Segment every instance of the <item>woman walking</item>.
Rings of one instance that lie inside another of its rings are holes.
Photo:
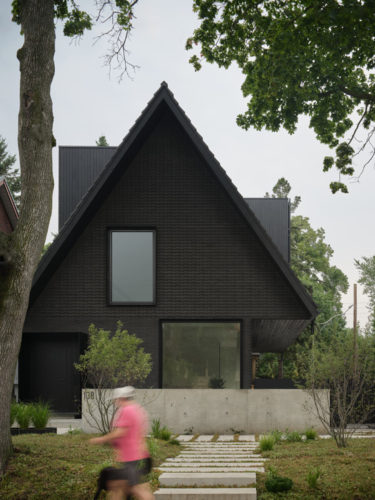
[[[137,499],[142,500],[150,500],[155,499],[150,487],[144,478],[145,474],[149,471],[151,462],[145,439],[147,428],[147,417],[146,413],[142,407],[134,401],[135,389],[130,386],[119,388],[114,390],[113,397],[117,410],[112,429],[109,433],[103,436],[91,439],[89,443],[96,444],[111,444],[114,448],[116,452],[116,459],[120,466],[113,477],[107,485],[111,500],[121,500],[129,493]]]

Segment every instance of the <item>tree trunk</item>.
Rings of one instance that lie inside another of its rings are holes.
[[[22,31],[24,35],[24,44],[17,54],[20,64],[20,102],[18,138],[22,190],[20,216],[16,229],[11,235],[0,234],[0,434],[0,477],[4,471],[11,451],[11,442],[9,421],[11,397],[16,365],[21,342],[23,326],[28,306],[28,302],[33,276],[39,261],[47,233],[52,206],[53,179],[52,174],[52,131],[53,119],[50,89],[54,73],[55,28],[54,23],[54,0],[19,0]]]

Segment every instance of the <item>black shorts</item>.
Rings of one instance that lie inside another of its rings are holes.
[[[121,464],[121,465],[111,477],[112,480],[126,480],[130,486],[133,486],[147,482],[146,476],[151,470],[152,466],[150,457],[139,460],[126,462]]]

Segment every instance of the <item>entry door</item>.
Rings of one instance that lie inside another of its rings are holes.
[[[53,410],[59,412],[76,412],[78,408],[78,402],[80,398],[80,378],[74,367],[74,363],[78,361],[80,350],[79,334],[24,334],[20,356],[20,369],[19,373],[20,399],[24,401],[36,401],[40,400],[49,402]]]

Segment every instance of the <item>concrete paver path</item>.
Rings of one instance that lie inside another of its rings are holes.
[[[219,436],[214,443],[212,435],[201,435],[195,439],[191,436],[180,436],[176,438],[183,444],[183,449],[177,457],[169,458],[157,468],[163,473],[159,476],[160,489],[154,493],[157,500],[204,500],[208,499],[223,500],[256,500],[256,472],[264,472],[264,459],[259,455],[255,455],[254,451],[257,447],[254,436],[250,435],[240,441],[235,441],[233,435]]]

